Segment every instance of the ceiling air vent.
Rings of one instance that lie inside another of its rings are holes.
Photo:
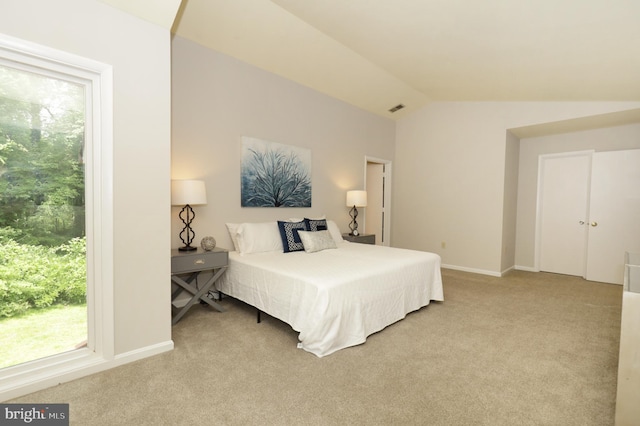
[[[399,110],[404,108],[405,106],[403,104],[399,104],[389,109],[389,112],[393,113]]]

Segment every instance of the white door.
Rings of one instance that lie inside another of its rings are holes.
[[[549,155],[541,156],[539,168],[539,239],[538,245],[539,253],[539,270],[544,271],[585,277],[585,259],[587,239],[587,213],[589,194],[589,181],[592,152],[585,152],[567,153],[560,155]]]
[[[383,198],[384,188],[384,164],[367,162],[366,186],[368,198],[366,213],[366,234],[376,234],[376,244],[380,245],[384,239],[383,228],[384,202]]]
[[[640,252],[640,150],[627,150],[623,151],[598,152],[593,155],[589,220],[589,229],[586,280],[622,284],[624,268],[624,255],[626,251],[633,252]]]

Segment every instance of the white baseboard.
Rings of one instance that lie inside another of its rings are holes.
[[[58,356],[23,364],[15,367],[5,368],[0,377],[0,401],[5,401],[93,374],[120,366],[138,360],[173,350],[174,346],[173,340],[164,342],[117,355],[112,359],[107,359],[87,350],[79,350]]]
[[[132,362],[162,353],[170,351],[174,349],[174,343],[171,339],[169,341],[160,343],[142,348],[132,351],[121,354],[115,356],[116,365],[114,367]]]
[[[516,265],[514,269],[519,270],[531,272],[540,272],[537,268],[525,266]]]
[[[501,273],[500,272],[484,270],[472,268],[458,266],[452,265],[442,264],[441,267],[447,269],[457,270],[467,272],[475,273],[479,274],[492,276],[497,277],[501,277]]]
[[[502,272],[490,271],[472,268],[464,267],[453,265],[446,265],[444,264],[440,267],[447,269],[457,270],[467,272],[475,273],[497,277],[501,277],[513,270],[519,270],[531,272],[540,272],[537,268],[516,265],[508,268]]]
[[[502,271],[500,275],[501,276],[503,276],[509,272],[515,269],[515,266],[512,266],[508,268],[507,269]]]

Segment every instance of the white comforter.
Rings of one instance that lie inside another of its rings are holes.
[[[338,248],[313,253],[299,252],[288,253],[272,252],[239,255],[236,251],[229,253],[229,268],[216,284],[217,288],[224,293],[241,300],[287,323],[299,333],[299,347],[320,357],[330,354],[343,348],[364,343],[366,337],[403,318],[409,313],[429,304],[431,300],[443,301],[443,290],[440,269],[440,257],[432,253],[362,244],[344,242],[338,244]]]

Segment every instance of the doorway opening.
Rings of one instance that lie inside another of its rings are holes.
[[[366,157],[365,178],[365,187],[368,199],[366,211],[366,233],[375,234],[376,245],[390,246],[390,240],[391,221],[390,211],[391,189],[391,161],[372,157]]]

